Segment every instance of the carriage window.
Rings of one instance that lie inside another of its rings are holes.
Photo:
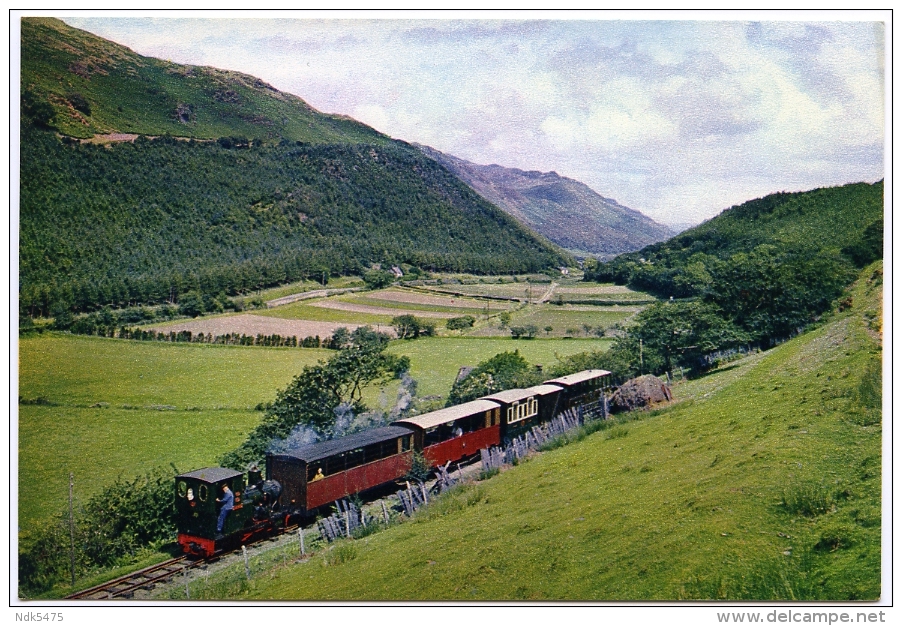
[[[410,450],[412,445],[412,435],[408,435],[410,436],[405,436],[400,439],[400,444],[402,452]]]
[[[381,442],[367,445],[364,450],[364,463],[370,463],[380,459],[384,456]]]
[[[187,493],[187,485],[185,481],[178,481],[177,492],[180,497],[186,497]]]
[[[364,448],[358,448],[347,453],[345,460],[345,465],[347,469],[360,466],[364,463]]]
[[[525,402],[516,404],[508,408],[508,424],[518,421],[520,421],[537,414],[538,412],[538,403],[535,397],[526,400]]]
[[[207,500],[208,494],[208,487],[204,484],[200,484],[198,488],[198,496],[201,501],[204,502]]]

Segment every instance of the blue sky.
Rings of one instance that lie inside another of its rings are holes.
[[[884,25],[875,21],[657,21],[578,19],[556,20],[407,20],[217,19],[78,17],[64,19],[70,24],[125,45],[139,53],[188,64],[207,65],[247,72],[302,98],[321,111],[350,115],[395,138],[421,143],[474,162],[548,171],[578,179],[602,194],[668,224],[697,223],[734,204],[775,191],[794,191],[884,177]]]

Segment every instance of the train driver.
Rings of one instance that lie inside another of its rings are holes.
[[[217,522],[217,534],[221,533],[228,514],[233,508],[234,504],[234,497],[227,484],[223,484],[222,489],[223,494],[221,499],[217,499],[216,502],[222,504]]]
[[[324,479],[324,476],[322,468],[318,468],[316,473],[314,477],[312,478],[311,482],[312,482]]]

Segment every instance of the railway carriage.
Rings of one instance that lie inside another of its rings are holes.
[[[411,429],[400,426],[388,426],[300,447],[281,453],[268,453],[266,459],[267,475],[285,485],[282,502],[292,513],[307,516],[320,507],[350,495],[366,491],[398,479],[411,468],[415,433]]]
[[[411,428],[414,432],[414,443],[417,450],[421,450],[431,467],[441,466],[450,461],[457,461],[476,454],[481,449],[500,444],[501,405],[490,400],[479,399],[473,401],[396,421],[395,425]]]
[[[250,470],[246,483],[242,472],[220,467],[200,469],[175,477],[175,500],[178,519],[178,540],[186,553],[210,556],[231,546],[252,540],[254,536],[283,528],[293,516],[307,517],[323,506],[349,496],[391,484],[403,477],[411,468],[415,450],[421,451],[432,467],[474,456],[479,450],[507,442],[566,410],[579,407],[597,412],[608,372],[604,370],[587,370],[547,381],[531,388],[502,391],[467,403],[400,420],[391,425],[278,453],[266,453],[266,469],[269,480],[263,481],[260,471]],[[234,495],[234,508],[227,518],[221,535],[216,534],[216,523],[219,511],[216,502],[223,484],[228,484]]]
[[[562,411],[582,406],[587,407],[597,404],[602,396],[606,379],[612,372],[599,369],[592,369],[579,372],[569,375],[546,381],[545,384],[558,386],[564,390],[561,396],[562,403],[558,411]]]
[[[486,396],[482,399],[497,402],[501,407],[501,429],[500,436],[502,442],[508,442],[528,431],[534,426],[551,420],[562,408],[560,404],[562,388],[551,384],[542,384],[525,389],[511,389]]]

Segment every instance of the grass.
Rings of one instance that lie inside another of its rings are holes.
[[[75,473],[77,497],[84,500],[120,477],[130,479],[148,469],[173,463],[182,471],[214,464],[220,454],[237,446],[261,418],[256,405],[268,402],[305,366],[333,355],[333,351],[140,342],[47,333],[19,340],[19,527],[24,530],[59,511],[65,500],[69,472]],[[411,356],[412,374],[419,382],[418,395],[447,395],[461,365],[473,365],[503,351],[519,348],[530,363],[553,364],[555,351],[564,355],[608,345],[602,340],[568,342],[483,339],[434,339],[393,343],[390,351]],[[397,385],[393,384],[382,394],[376,389],[369,389],[364,400],[372,407],[391,406]],[[48,507],[48,500],[61,505]]]
[[[243,410],[157,411],[104,408],[98,409],[63,407],[19,406],[19,528],[26,529],[64,508],[67,496],[68,473],[74,473],[77,502],[84,503],[98,490],[113,483],[118,478],[129,479],[153,467],[167,467],[171,464],[184,471],[215,464],[219,454],[240,444],[259,420],[259,412]]]
[[[448,495],[457,501],[441,505],[441,515],[425,511],[408,522],[357,542],[353,559],[326,566],[321,558],[291,565],[252,580],[240,597],[250,599],[360,600],[631,600],[716,599],[753,600],[873,600],[880,597],[880,516],[881,430],[878,421],[856,419],[862,413],[880,409],[861,405],[859,388],[881,351],[861,314],[862,307],[874,304],[880,293],[862,282],[854,290],[855,309],[839,314],[813,331],[743,363],[676,387],[693,397],[666,410],[641,414],[641,418],[537,456],[482,483]]]
[[[292,319],[333,322],[354,324],[389,325],[394,315],[387,311],[385,315],[347,311],[311,306],[309,301],[300,301],[270,309],[253,311],[254,314],[285,319]]]
[[[582,325],[587,324],[594,327],[610,328],[616,324],[625,322],[629,317],[635,315],[635,311],[618,311],[611,309],[584,311],[580,310],[573,310],[549,304],[542,304],[525,308],[512,315],[511,325],[515,326],[520,325],[533,324],[539,328],[541,334],[545,335],[544,327],[551,326],[554,330],[549,334],[556,337],[566,336],[568,330],[575,330],[574,336],[586,336]]]
[[[421,397],[432,395],[447,396],[460,368],[464,366],[474,366],[501,352],[517,350],[529,363],[543,365],[546,369],[557,362],[556,355],[563,357],[576,353],[607,348],[612,340],[606,339],[591,339],[568,341],[538,339],[520,340],[493,338],[425,338],[409,341],[396,341],[390,346],[389,351],[396,354],[409,356],[411,363],[411,376],[418,382],[417,395]]]
[[[283,387],[303,366],[329,356],[332,351],[311,349],[273,349],[250,347],[113,340],[93,337],[44,334],[37,337],[22,338],[19,343],[19,397],[25,400],[40,398],[61,406],[88,407],[97,403],[108,403],[113,409],[127,405],[136,407],[173,406],[180,410],[221,408],[249,410],[259,403],[271,400],[276,389]]]
[[[272,300],[295,294],[324,289],[333,289],[355,287],[363,287],[364,283],[361,278],[354,276],[343,276],[329,278],[327,283],[324,287],[320,282],[309,280],[301,281],[249,293],[243,296],[248,299],[258,296],[262,297],[265,301]]]
[[[47,334],[19,341],[19,528],[25,529],[60,510],[65,499],[69,471],[75,474],[77,496],[83,500],[119,477],[130,479],[148,469],[173,463],[182,471],[214,463],[219,454],[238,445],[259,420],[255,405],[273,400],[277,390],[285,386],[302,367],[332,353],[325,350],[276,349],[137,342]]]

